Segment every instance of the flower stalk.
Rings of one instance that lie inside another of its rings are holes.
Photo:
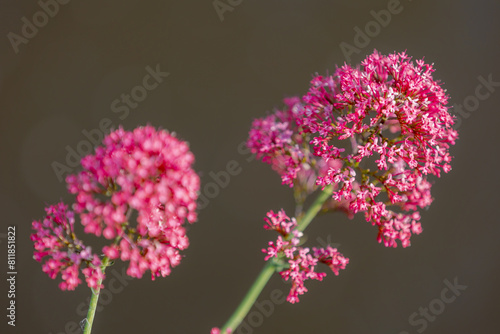
[[[90,334],[92,327],[96,309],[100,293],[102,281],[103,281],[103,277],[98,280],[96,288],[91,288],[92,294],[89,305],[89,308],[84,329],[84,334]],[[102,261],[101,271],[104,274],[106,267],[110,265],[109,259],[105,256]]]
[[[247,293],[239,305],[232,315],[223,327],[220,333],[225,333],[229,329],[236,329],[246,316],[275,271],[276,269],[274,262],[270,261],[271,262],[267,262],[256,279]]]
[[[283,260],[279,259],[275,259],[272,261],[267,262],[246,294],[234,312],[226,323],[222,328],[220,332],[225,333],[229,330],[234,331],[239,326],[246,316],[273,274],[280,265],[282,265]],[[298,230],[303,232],[320,211],[325,201],[329,199],[331,196],[332,191],[331,186],[327,186],[318,196],[307,211],[301,218],[298,224]]]

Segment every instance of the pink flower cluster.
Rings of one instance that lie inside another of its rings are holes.
[[[290,98],[283,100],[287,108],[282,111],[278,110],[273,114],[261,119],[254,119],[247,144],[251,151],[265,162],[271,164],[273,169],[281,175],[283,184],[287,184],[293,187],[293,182],[297,177],[297,173],[301,171],[306,171],[309,169],[303,165],[311,165],[312,154],[302,148],[308,142],[307,138],[299,133],[296,123],[298,118],[302,113],[302,106],[298,98]],[[306,174],[303,178],[306,184],[314,184],[315,180],[310,181]]]
[[[84,170],[76,175],[68,176],[66,180],[69,192],[76,195],[76,201],[73,205],[73,209],[78,215],[86,233],[91,233],[113,241],[103,248],[103,252],[110,260],[119,259],[130,262],[126,274],[140,279],[147,270],[151,271],[152,278],[169,275],[172,268],[179,264],[181,259],[180,251],[186,249],[189,244],[184,225],[185,221],[192,223],[197,220],[196,205],[200,181],[198,176],[191,167],[194,161],[194,157],[187,144],[166,131],[144,126],[129,132],[120,128],[106,136],[102,146],[96,148],[95,154],[84,157],[80,162]],[[35,230],[40,226],[34,225]]]
[[[405,53],[384,56],[375,51],[361,63],[362,68],[354,68],[348,65],[338,68],[333,75],[313,77],[309,91],[299,103],[295,98],[293,117],[284,118],[281,111],[253,123],[248,144],[252,151],[268,163],[284,165],[278,169],[285,183],[292,185],[302,171],[310,171],[309,165],[317,165],[320,160],[325,168],[316,169],[316,184],[324,189],[328,184],[333,186],[332,200],[345,204],[336,206],[329,204],[330,208],[341,209],[350,214],[364,212],[366,220],[377,226],[379,231],[378,240],[386,246],[396,246],[399,239],[403,247],[410,246],[410,235],[422,232],[418,209],[426,207],[433,201],[430,192],[431,184],[427,179],[428,175],[440,176],[441,171],[447,172],[451,170],[449,149],[459,135],[453,128],[454,121],[447,108],[448,98],[438,82],[432,79],[433,67],[418,59],[415,65]],[[300,142],[293,138],[304,138]]]
[[[304,107],[298,97],[284,98],[285,109],[281,110],[276,110],[274,114],[253,121],[248,140],[247,145],[254,154],[264,162],[268,163],[282,177],[282,183],[295,188],[295,193],[300,202],[304,201],[306,196],[318,188],[316,181],[319,176],[327,173],[330,168],[341,168],[343,164],[342,160],[335,159],[325,160],[320,157],[315,156],[309,148],[309,144],[311,140],[311,135],[301,130],[299,124],[304,112]],[[343,211],[352,216],[349,210],[348,202],[331,200],[325,204],[330,209]]]
[[[61,290],[74,290],[81,282],[79,275],[81,266],[87,283],[89,287],[98,288],[98,281],[104,277],[101,267],[101,261],[98,256],[92,253],[91,248],[84,245],[80,240],[76,238],[74,231],[74,213],[63,203],[59,203],[46,208],[46,217],[42,220],[33,222],[32,227],[37,232],[31,235],[31,239],[34,243],[34,259],[39,262],[45,259],[41,269],[53,280],[60,273],[63,280],[59,285]]]
[[[157,131],[151,126],[137,128],[132,132],[127,132],[121,128],[109,134],[104,140],[104,147],[98,147],[94,155],[89,155],[82,159],[83,171],[67,178],[69,192],[76,194],[75,212],[79,213],[86,232],[109,239],[120,238],[120,242],[104,248],[104,252],[111,260],[120,257],[124,261],[131,261],[126,274],[140,279],[146,270],[151,270],[152,277],[169,275],[171,268],[179,264],[181,258],[179,251],[187,248],[189,244],[184,225],[186,219],[190,224],[197,220],[196,205],[200,181],[198,175],[190,168],[195,159],[187,144],[165,131]],[[128,221],[133,209],[137,212],[137,226],[130,225]],[[103,194],[110,199],[102,200]]]
[[[263,252],[267,254],[265,258],[266,261],[272,258],[282,259],[287,261],[287,266],[284,270],[280,271],[280,275],[286,280],[292,280],[292,287],[287,299],[291,304],[299,301],[299,296],[308,291],[304,284],[307,279],[313,279],[321,281],[326,275],[326,273],[315,271],[318,263],[326,264],[337,276],[340,269],[344,269],[349,262],[349,259],[345,257],[334,248],[328,246],[326,249],[322,248],[313,248],[311,253],[309,248],[304,248],[299,245],[302,234],[297,228],[297,223],[295,218],[289,218],[282,209],[278,214],[271,211],[267,213],[265,229],[277,231],[280,234],[275,242],[270,241],[267,249],[262,249]]]
[[[281,175],[282,183],[291,186],[299,186],[309,193],[316,189],[316,180],[318,171],[326,172],[330,166],[340,168],[343,163],[337,160],[333,160],[328,164],[322,159],[315,156],[308,150],[308,146],[311,139],[309,134],[302,132],[297,124],[304,113],[303,106],[299,98],[296,97],[284,98],[285,110],[276,110],[275,113],[263,118],[254,120],[249,135],[247,145],[254,154],[264,162],[271,164],[273,169]]]

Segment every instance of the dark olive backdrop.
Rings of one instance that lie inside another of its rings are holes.
[[[180,266],[166,279],[115,281],[114,293],[108,293],[102,311],[97,314],[93,333],[208,333],[211,327],[225,322],[263,265],[261,249],[274,235],[262,229],[264,214],[271,209],[294,210],[291,192],[268,166],[254,160],[237,146],[246,139],[251,120],[280,105],[284,96],[305,94],[312,72],[326,73],[347,60],[339,45],[358,47],[349,59],[356,64],[375,48],[385,53],[407,49],[410,55],[436,64],[435,78],[442,80],[455,105],[467,103],[470,112],[462,113],[452,172],[437,180],[433,188],[434,204],[421,215],[425,233],[413,238],[412,248],[387,249],[376,242],[376,230],[359,215],[351,221],[339,214],[320,217],[307,231],[310,245],[332,242],[352,261],[338,278],[331,274],[321,283],[313,282],[299,304],[274,304],[272,312],[255,311],[244,333],[418,333],[498,333],[499,294],[498,191],[498,139],[500,86],[479,88],[480,100],[475,97],[480,78],[500,82],[499,3],[494,1],[456,1],[402,0],[399,5],[393,1],[276,1],[220,0],[219,5],[229,4],[220,17],[211,1],[73,1],[48,8],[54,17],[38,14],[42,6],[34,1],[1,0],[0,82],[1,144],[0,205],[1,209],[2,333],[80,333],[74,327],[86,309],[81,304],[91,293],[84,285],[73,292],[63,292],[41,270],[41,266],[32,259],[32,245],[29,239],[31,221],[42,217],[45,204],[71,199],[50,165],[55,161],[64,164],[68,150],[85,149],[83,130],[98,129],[101,122],[130,129],[147,123],[174,131],[191,144],[203,187],[213,181],[210,172],[219,173],[234,159],[240,170],[200,212],[199,221],[188,229],[191,243]],[[7,326],[6,243],[7,224],[17,227],[16,328]],[[140,91],[148,67],[170,73],[127,114],[119,96]],[[458,285],[468,286],[451,303],[442,303],[441,291],[456,279]],[[267,301],[274,289],[287,293],[289,287],[274,276],[258,300]],[[374,13],[390,7],[392,14],[381,18],[383,25],[375,24]],[[36,32],[21,28],[35,16],[39,26]],[[369,40],[355,39],[356,29],[369,29]],[[118,264],[109,271],[111,277],[120,276],[123,265]],[[436,312],[427,319],[418,313],[429,306]],[[416,311],[415,324],[408,319]]]

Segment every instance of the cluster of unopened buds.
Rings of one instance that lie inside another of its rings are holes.
[[[166,277],[181,260],[180,252],[188,247],[189,243],[184,226],[185,221],[192,223],[196,221],[196,203],[199,187],[199,176],[190,168],[195,159],[187,144],[166,131],[147,126],[138,128],[131,132],[126,131],[121,128],[109,134],[104,140],[103,146],[97,147],[95,153],[84,157],[81,162],[83,169],[79,174],[68,176],[66,180],[69,192],[76,195],[76,200],[71,209],[62,203],[47,207],[47,216],[41,221],[34,221],[32,225],[35,232],[31,237],[35,245],[34,259],[44,261],[43,269],[52,279],[61,273],[60,289],[73,290],[80,283],[79,274],[81,269],[90,288],[101,287],[104,274],[101,270],[104,258],[108,261],[119,259],[130,262],[126,274],[140,279],[146,271],[150,269],[152,279],[158,276]],[[77,238],[74,230],[75,216],[79,218],[85,232],[109,239],[110,243],[102,248],[103,258],[93,253],[91,248]],[[137,218],[135,223],[131,218],[135,210]]]
[[[410,235],[422,233],[419,209],[428,207],[432,203],[431,184],[427,179],[429,175],[440,176],[441,172],[451,171],[449,149],[458,137],[453,127],[454,121],[448,110],[446,93],[432,77],[433,67],[418,59],[415,65],[405,53],[384,56],[375,51],[361,63],[361,68],[354,68],[346,64],[328,76],[314,76],[307,94],[300,99],[296,97],[285,99],[285,108],[253,122],[247,145],[260,158],[281,175],[282,183],[294,188],[297,205],[303,203],[305,197],[318,188],[331,193],[330,197],[323,205],[323,211],[341,210],[351,217],[362,211],[367,221],[378,227],[377,240],[388,247],[396,247],[398,239],[403,247],[410,246]],[[281,235],[266,251],[266,260],[284,253],[291,267],[280,274],[286,279],[291,278],[293,283],[288,300],[295,303],[296,296],[306,291],[302,283],[304,277],[321,280],[324,274],[313,272],[316,262],[337,256],[342,266],[332,268],[336,273],[349,262],[333,249],[309,249],[295,246],[301,236],[288,226],[295,226],[292,218],[285,227],[274,227]],[[282,213],[276,215],[270,212],[267,217],[275,217],[273,222],[289,219]]]

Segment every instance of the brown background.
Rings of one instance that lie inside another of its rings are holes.
[[[220,20],[211,1],[70,1],[16,54],[7,39],[8,32],[20,33],[23,15],[29,18],[41,8],[35,1],[1,0],[0,86],[1,142],[0,206],[2,214],[2,234],[8,224],[17,226],[17,327],[11,329],[2,313],[1,333],[65,333],[65,324],[82,320],[77,306],[89,296],[89,290],[82,286],[74,292],[62,292],[32,258],[32,245],[29,239],[31,221],[42,217],[45,204],[70,198],[50,167],[53,161],[64,163],[67,145],[73,148],[84,138],[81,131],[95,129],[104,117],[129,129],[147,123],[172,130],[190,142],[204,186],[212,181],[209,171],[220,172],[231,159],[237,161],[242,170],[200,213],[199,221],[188,230],[191,244],[181,265],[168,278],[134,280],[96,315],[94,333],[209,333],[210,327],[224,323],[263,265],[261,249],[274,236],[262,229],[263,217],[269,209],[294,209],[291,193],[267,165],[248,159],[250,155],[238,152],[237,146],[246,139],[251,120],[280,105],[284,96],[305,94],[312,73],[331,71],[346,60],[338,45],[342,42],[353,44],[355,26],[362,28],[373,19],[369,11],[386,9],[389,1],[243,1]],[[424,234],[414,238],[411,248],[386,249],[376,242],[376,230],[359,215],[351,221],[339,214],[321,217],[307,231],[312,246],[318,238],[336,243],[351,262],[338,278],[330,274],[322,283],[312,282],[298,305],[277,304],[273,313],[253,333],[416,333],[420,326],[409,325],[408,317],[440,296],[445,279],[457,281],[468,288],[427,327],[424,333],[498,333],[499,294],[498,139],[500,87],[460,124],[460,139],[453,149],[453,171],[435,182],[433,189],[434,203],[422,216]],[[480,75],[500,82],[499,3],[494,1],[457,1],[404,0],[399,14],[351,59],[355,64],[375,48],[385,53],[407,49],[410,55],[436,64],[435,77],[443,81],[453,104],[460,104],[475,91]],[[112,101],[141,83],[148,65],[171,73],[123,122],[109,107]],[[289,287],[274,276],[259,300],[267,300],[275,288],[287,293]],[[5,278],[6,241],[1,239],[1,270]],[[4,277],[2,285],[1,309],[5,310],[7,299]]]

